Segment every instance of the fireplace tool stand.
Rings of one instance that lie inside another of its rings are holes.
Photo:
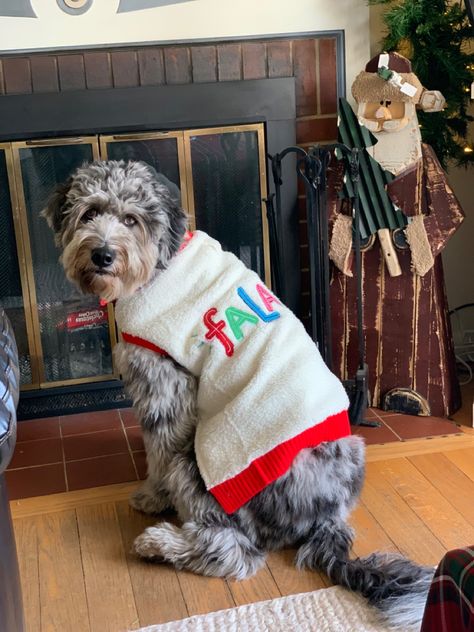
[[[360,216],[358,185],[359,179],[359,154],[357,148],[351,149],[341,143],[320,147],[313,147],[307,152],[299,147],[288,147],[281,152],[268,157],[271,163],[275,191],[265,199],[271,244],[272,277],[275,293],[285,300],[286,296],[283,269],[281,205],[282,165],[284,157],[294,155],[296,159],[296,169],[298,177],[303,181],[306,195],[306,207],[310,278],[310,309],[312,337],[329,369],[332,370],[332,355],[329,282],[330,277],[329,244],[327,206],[327,170],[335,150],[343,156],[348,166],[353,188],[354,243],[356,270],[357,290],[358,367],[354,378],[343,382],[350,400],[349,413],[351,424],[376,427],[381,425],[377,422],[368,422],[364,418],[368,403],[368,368],[365,362],[365,345],[363,331],[363,304],[361,274],[360,232],[359,228]]]

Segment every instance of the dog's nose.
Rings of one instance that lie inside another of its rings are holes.
[[[91,257],[92,262],[99,267],[104,268],[110,266],[113,262],[115,258],[115,252],[107,247],[100,247],[92,250]]]

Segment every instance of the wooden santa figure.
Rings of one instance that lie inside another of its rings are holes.
[[[354,81],[351,92],[357,103],[357,118],[375,137],[378,143],[366,149],[383,168],[395,176],[386,187],[390,199],[406,216],[406,227],[388,232],[390,244],[383,245],[382,236],[367,240],[362,257],[362,279],[364,303],[364,325],[371,405],[413,414],[449,416],[460,406],[460,399],[440,254],[450,237],[462,222],[463,212],[431,147],[422,143],[416,108],[438,112],[444,105],[444,98],[439,92],[425,90],[412,70],[410,61],[397,53],[383,53],[372,59]],[[352,224],[351,207],[336,194],[343,189],[344,169],[339,165],[334,174],[330,198],[330,212],[332,228],[330,256],[335,265],[331,282],[331,298],[333,333],[333,369],[343,380],[352,377],[357,367],[356,281],[352,272]]]

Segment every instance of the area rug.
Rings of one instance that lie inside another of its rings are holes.
[[[373,609],[369,607],[364,599],[339,587],[334,587],[307,593],[299,594],[251,604],[207,614],[195,616],[182,620],[143,628],[137,632],[393,632],[393,628],[386,627],[378,622]],[[399,628],[396,632],[409,632]]]

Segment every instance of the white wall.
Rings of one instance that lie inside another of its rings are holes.
[[[345,30],[347,78],[348,87],[369,58],[369,9],[365,0],[192,0],[174,5],[128,13],[115,14],[120,0],[95,0],[90,10],[83,15],[72,16],[61,11],[55,0],[30,0],[38,18],[24,18],[0,17],[0,52],[75,47],[90,47],[115,44],[129,44],[143,42],[167,42],[175,40],[186,40],[251,36],[333,30]]]
[[[448,178],[451,185],[462,206],[466,216],[464,222],[458,230],[451,238],[443,253],[443,260],[448,301],[450,308],[454,308],[466,303],[474,303],[474,173],[473,166],[467,169],[451,167],[448,172]],[[474,138],[474,128],[471,133]]]

